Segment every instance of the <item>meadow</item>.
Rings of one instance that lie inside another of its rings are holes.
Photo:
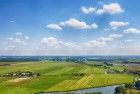
[[[62,91],[66,91],[80,89],[86,88],[97,87],[112,85],[127,83],[131,83],[133,82],[135,77],[131,75],[115,73],[116,74],[107,74],[106,72],[107,68],[101,68],[93,66],[91,66],[87,64],[83,64],[70,62],[62,61],[40,61],[36,62],[28,62],[20,63],[22,62],[11,63],[11,65],[7,66],[0,66],[0,75],[11,72],[24,71],[29,71],[33,72],[38,73],[41,75],[30,79],[17,82],[8,82],[9,80],[16,79],[15,77],[0,77],[0,94],[33,94],[39,92],[43,92]],[[74,73],[83,73],[86,75],[82,76],[73,76]],[[119,69],[119,70],[123,68],[116,67],[108,68],[110,69],[115,69],[115,70]]]

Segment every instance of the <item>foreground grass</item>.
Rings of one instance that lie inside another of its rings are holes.
[[[127,75],[123,74],[105,74],[105,70],[107,70],[108,69],[99,68],[83,64],[78,64],[70,62],[59,62],[46,61],[42,62],[37,62],[19,63],[13,64],[10,66],[0,66],[0,74],[3,74],[9,72],[24,71],[28,71],[37,72],[41,74],[41,76],[28,80],[16,83],[8,83],[7,81],[13,79],[11,78],[4,78],[0,77],[0,94],[32,94],[36,92],[47,91],[45,92],[56,91],[63,91],[79,89],[93,87],[97,87],[111,85],[126,83],[130,83],[133,82],[134,76]],[[84,76],[78,77],[72,76],[72,73],[86,73],[86,75]]]

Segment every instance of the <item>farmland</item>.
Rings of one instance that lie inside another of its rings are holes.
[[[31,94],[39,92],[43,92],[62,91],[66,91],[80,89],[86,88],[97,87],[112,85],[127,83],[132,83],[134,80],[135,76],[130,75],[126,74],[116,73],[106,73],[106,71],[111,69],[118,70],[118,71],[123,69],[123,67],[115,66],[114,68],[114,66],[106,68],[101,68],[94,66],[86,64],[78,63],[63,61],[37,61],[32,62],[12,62],[10,65],[6,66],[0,66],[0,75],[6,74],[6,73],[22,71],[29,71],[31,72],[40,74],[40,76],[34,77],[29,78],[31,79],[22,80],[15,82],[10,82],[13,80],[15,81],[16,78],[16,81],[18,77],[13,76],[11,77],[0,77],[0,94],[19,94],[20,91],[20,94]],[[81,73],[85,75],[80,76],[76,73]],[[75,76],[72,74],[76,74],[77,75]]]

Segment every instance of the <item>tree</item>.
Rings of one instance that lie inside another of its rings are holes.
[[[131,83],[127,83],[126,85],[125,83],[125,88],[133,88],[134,86],[135,85]]]
[[[140,81],[136,81],[135,83],[135,87],[140,90]]]
[[[115,88],[115,94],[124,94],[125,90],[124,86],[119,86]]]

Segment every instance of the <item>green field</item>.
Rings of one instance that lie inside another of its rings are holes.
[[[8,78],[0,77],[0,94],[35,94],[33,93],[44,91],[44,92],[57,91],[65,91],[79,89],[85,88],[96,87],[111,85],[126,83],[130,83],[133,82],[134,78],[134,76],[123,74],[106,74],[105,72],[107,69],[96,67],[85,64],[81,64],[69,62],[49,61],[42,61],[40,62],[30,62],[18,63],[14,63],[9,66],[0,66],[0,75],[10,72],[23,71],[29,71],[33,72],[40,73],[40,76],[27,80],[22,81],[18,82],[10,83],[12,82],[6,82],[8,81],[16,78],[6,77]],[[84,73],[87,75],[83,76],[75,76],[71,75],[74,73]],[[116,67],[112,67],[112,69],[117,69]]]

